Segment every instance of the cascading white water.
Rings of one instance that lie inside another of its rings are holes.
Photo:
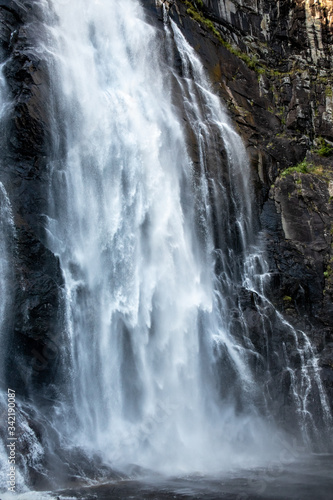
[[[0,349],[5,352],[5,336],[6,330],[5,325],[8,313],[8,309],[11,294],[9,288],[11,266],[9,262],[11,251],[12,240],[14,233],[14,225],[10,201],[4,185],[0,181]],[[10,105],[5,96],[6,90],[5,79],[3,75],[3,63],[0,67],[0,123],[3,128],[3,122],[8,112]],[[4,363],[0,363],[0,379],[2,383],[4,379]],[[3,170],[2,158],[0,158],[0,165]],[[2,137],[5,136],[5,132],[2,128]]]
[[[172,102],[172,80],[160,60],[160,42],[154,29],[145,22],[138,2],[126,0],[97,4],[72,2],[64,7],[54,4],[60,23],[52,30],[57,42],[57,65],[63,111],[63,129],[66,136],[66,159],[53,165],[51,188],[52,208],[49,228],[51,250],[59,254],[66,281],[68,301],[68,332],[72,348],[72,376],[73,408],[77,421],[77,441],[89,447],[102,449],[114,463],[134,463],[161,469],[220,469],[224,462],[239,461],[244,445],[238,441],[246,437],[250,446],[259,446],[265,431],[257,431],[255,412],[251,406],[255,389],[243,350],[230,336],[224,316],[225,299],[216,285],[214,248],[205,161],[209,124],[214,125],[223,138],[231,176],[232,201],[236,204],[240,241],[244,240],[250,217],[249,195],[246,190],[249,173],[243,145],[231,127],[217,97],[212,94],[200,63],[179,32],[173,31],[186,68],[195,73],[196,84],[186,75],[180,85],[189,119],[196,130],[200,153],[200,173],[196,172],[188,154],[184,128]],[[216,358],[223,351],[239,380],[240,390],[247,402],[245,413],[236,414],[236,403],[232,396],[221,405],[213,377]],[[230,280],[235,276],[232,248],[225,258]]]
[[[11,273],[10,254],[10,250],[9,246],[14,233],[13,224],[13,220],[10,202],[4,185],[0,181],[0,352],[6,353],[7,335],[6,323],[11,294],[9,288]],[[7,388],[4,381],[5,377],[5,360],[3,357],[0,364],[0,416],[2,427],[7,418]],[[8,464],[8,456],[5,439],[0,439],[0,484],[6,484],[7,480]],[[5,82],[3,76],[3,68],[1,65],[0,70],[0,121],[2,121],[8,110],[8,104],[5,98]]]
[[[247,156],[239,137],[225,121],[219,100],[210,90],[210,86],[201,63],[175,23],[170,21],[173,37],[182,61],[185,83],[174,73],[184,96],[190,95],[193,104],[185,103],[184,112],[196,136],[200,154],[200,163],[202,170],[202,182],[207,185],[205,173],[210,152],[216,150],[216,129],[220,137],[224,137],[224,145],[227,151],[227,177],[230,181],[226,187],[222,175],[225,170],[226,165],[215,173],[215,180],[211,179],[213,195],[211,200],[205,200],[207,209],[212,201],[219,212],[224,215],[224,219],[218,218],[217,224],[220,235],[218,246],[223,250],[218,252],[219,279],[216,288],[219,294],[220,309],[225,320],[224,330],[230,330],[231,325],[230,308],[226,299],[234,294],[235,287],[241,283],[244,289],[253,293],[262,322],[262,334],[265,338],[269,350],[268,336],[277,325],[282,326],[287,336],[291,336],[293,345],[299,355],[301,370],[298,378],[295,369],[291,368],[287,353],[284,347],[284,359],[280,359],[280,365],[291,374],[291,389],[298,419],[304,441],[311,447],[311,439],[320,442],[323,429],[319,428],[309,408],[309,403],[317,391],[324,427],[329,430],[332,425],[332,417],[326,395],[320,377],[317,359],[310,341],[305,332],[295,329],[276,309],[267,297],[266,290],[270,280],[269,268],[265,259],[263,243],[254,228],[251,206],[252,191]],[[239,308],[239,318],[241,319],[243,343],[246,347],[244,351],[244,358],[250,361],[251,356],[258,356],[248,334],[247,322],[242,318],[243,310]],[[205,217],[205,223],[209,222],[209,217]]]
[[[5,352],[8,339],[6,337],[6,318],[8,311],[8,306],[10,302],[9,282],[10,274],[9,253],[8,244],[13,231],[13,226],[10,202],[4,187],[0,181],[0,346],[1,352]],[[4,361],[0,365],[0,417],[2,423],[7,421],[7,389],[4,384],[5,360],[1,360]],[[7,480],[8,466],[8,452],[5,439],[0,439],[0,484],[6,484]]]
[[[50,166],[49,247],[59,256],[66,284],[67,332],[71,353],[69,389],[73,399],[63,416],[68,425],[65,440],[70,436],[75,444],[95,451],[100,450],[105,458],[118,467],[132,463],[167,472],[220,470],[227,466],[256,464],[274,454],[271,429],[259,415],[264,402],[250,370],[250,362],[257,354],[248,336],[245,322],[239,321],[242,339],[234,337],[231,326],[236,306],[234,297],[237,286],[252,287],[256,273],[263,273],[264,265],[251,265],[262,257],[253,237],[249,167],[243,143],[231,126],[218,98],[212,91],[199,59],[173,23],[165,26],[164,40],[145,20],[139,2],[132,0],[90,2],[74,0],[70,3],[52,2],[58,21],[49,29],[53,45],[49,63],[53,65],[54,96],[60,116],[61,146]],[[172,46],[177,48],[182,67],[182,75],[172,69]],[[194,139],[197,161],[193,163],[188,137],[190,129]],[[214,180],[209,177],[210,161],[217,165]],[[179,112],[174,104],[178,99],[183,109]],[[169,65],[163,62],[163,50]]]
[[[315,354],[307,335],[289,324],[267,298],[268,269],[251,205],[253,198],[248,160],[241,139],[233,129],[197,55],[164,9],[164,32],[147,24],[138,0],[72,0],[39,0],[36,4],[40,18],[44,13],[49,35],[35,50],[50,67],[50,100],[45,105],[45,114],[54,125],[49,158],[50,187],[47,220],[48,245],[59,257],[65,281],[66,332],[62,333],[62,309],[58,317],[59,336],[53,339],[63,358],[49,367],[50,383],[45,383],[45,395],[51,387],[48,411],[37,398],[28,399],[18,392],[16,417],[18,438],[16,478],[17,491],[25,491],[28,486],[59,487],[63,478],[103,477],[106,462],[129,473],[133,464],[168,473],[200,472],[212,474],[232,468],[271,464],[268,459],[283,461],[279,439],[285,437],[272,422],[278,416],[270,392],[272,384],[281,383],[281,373],[288,374],[289,390],[279,387],[271,393],[290,400],[281,408],[296,419],[305,441],[318,443],[330,437],[322,430],[333,425]],[[6,323],[17,286],[12,267],[19,276],[22,262],[15,246],[15,231],[8,189],[17,214],[17,194],[6,176],[10,169],[7,164],[0,181],[0,344],[2,355],[0,366],[0,420],[7,421],[6,389],[11,376],[5,365],[8,350],[21,348],[8,341],[13,327]],[[6,428],[0,428],[0,488],[6,489],[8,464]],[[255,341],[241,295],[250,298],[265,349]],[[7,124],[12,108],[0,70],[0,119]],[[271,355],[276,326],[285,344]],[[37,498],[37,493],[28,493],[26,498]],[[87,455],[74,447],[86,448]],[[37,385],[29,392],[34,397]],[[275,356],[276,366],[269,366]]]
[[[6,337],[6,321],[8,313],[11,295],[9,286],[12,271],[10,261],[10,250],[9,245],[13,244],[14,227],[10,201],[4,186],[0,181],[0,298],[0,344],[1,350],[5,351],[6,347],[5,344],[8,340]],[[0,366],[0,380],[4,381],[4,362]]]

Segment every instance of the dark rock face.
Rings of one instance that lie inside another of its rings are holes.
[[[236,43],[250,44],[251,49],[255,44],[262,44],[261,50],[263,55],[270,53],[270,60],[276,68],[292,64],[296,60],[300,58],[305,66],[311,62],[329,68],[331,64],[332,49],[330,45],[332,40],[332,21],[333,9],[330,0],[323,0],[319,2],[312,0],[280,0],[276,2],[269,0],[203,0],[203,4],[207,7],[207,13],[212,12],[216,17],[216,22],[223,22]],[[241,41],[239,35],[247,37]],[[285,60],[286,56],[291,56],[290,60]]]
[[[333,396],[332,375],[332,351],[333,331],[332,327],[333,319],[332,274],[332,228],[333,206],[330,193],[332,184],[332,173],[329,169],[327,175],[310,173],[304,174],[295,172],[284,177],[279,177],[270,191],[270,201],[274,203],[274,208],[281,219],[281,225],[275,233],[266,225],[267,233],[268,252],[274,271],[280,275],[280,285],[278,291],[274,292],[276,304],[283,302],[281,309],[298,324],[303,324],[307,331],[320,356],[320,364],[322,368],[322,377],[331,401]],[[265,225],[265,210],[270,202],[266,202],[263,213],[263,222]]]
[[[151,22],[162,21],[162,3],[199,53],[213,81],[215,88],[224,100],[247,146],[252,161],[258,204],[272,271],[280,287],[271,291],[275,304],[292,317],[324,333],[315,335],[317,347],[323,349],[326,369],[330,367],[328,360],[333,327],[331,268],[331,207],[330,160],[325,163],[325,178],[319,174],[294,174],[283,178],[277,177],[280,172],[302,160],[317,136],[333,137],[332,116],[333,111],[332,90],[329,70],[332,64],[332,9],[329,3],[319,8],[311,2],[281,1],[277,4],[270,1],[248,2],[205,0],[202,16],[213,20],[224,38],[251,55],[256,55],[261,72],[257,72],[227,47],[223,46],[205,24],[193,20],[186,10],[191,2],[146,0],[143,4],[149,10]],[[58,363],[59,340],[53,340],[61,322],[61,296],[63,283],[57,258],[45,247],[44,218],[47,213],[47,189],[48,175],[46,159],[53,151],[50,117],[50,82],[47,67],[36,47],[44,35],[43,19],[37,2],[17,2],[13,0],[0,2],[2,55],[9,99],[15,102],[6,117],[1,149],[8,152],[3,161],[1,177],[13,205],[17,241],[15,262],[16,276],[12,289],[16,299],[10,343],[19,345],[18,350],[12,349],[8,364],[8,374],[20,387],[28,372],[38,386],[48,385],[56,375]],[[22,353],[33,356],[33,365],[23,367],[22,374],[11,368],[17,365]],[[287,296],[292,298],[288,303],[282,299]]]
[[[49,113],[50,95],[49,77],[45,62],[38,51],[38,44],[44,33],[43,19],[37,2],[0,1],[2,59],[7,86],[5,99],[12,103],[5,113],[1,147],[5,155],[2,160],[0,177],[6,189],[12,205],[15,227],[14,258],[15,278],[12,284],[14,303],[11,322],[12,326],[8,339],[7,377],[12,387],[17,389],[17,394],[23,397],[40,395],[43,399],[43,387],[47,387],[55,381],[57,369],[60,361],[59,334],[61,327],[60,297],[63,283],[58,260],[45,246],[44,220],[47,208],[48,175],[46,157],[52,153],[50,114]]]
[[[201,2],[175,0],[166,2],[144,1],[144,5],[162,21],[162,4],[200,56],[211,78],[215,88],[225,103],[247,147],[253,169],[257,208],[266,245],[269,264],[272,276],[270,289],[266,292],[274,304],[286,317],[290,323],[306,331],[319,355],[322,379],[333,405],[333,366],[332,351],[333,319],[332,296],[332,227],[333,155],[324,158],[316,153],[319,138],[323,136],[330,145],[333,140],[333,116],[332,79],[333,51],[332,46],[333,26],[332,22],[333,8],[331,2],[323,1],[319,4],[311,0],[289,0],[274,2],[267,0],[205,0]],[[264,342],[260,335],[259,321],[254,307],[249,305],[246,311],[258,352],[264,352]],[[276,353],[281,350],[282,334],[276,326],[270,341]],[[307,172],[296,172],[280,176],[283,171],[298,164],[306,158]],[[222,44],[212,29],[212,25],[227,43]],[[210,173],[214,177],[214,164]]]
[[[162,26],[162,3],[180,27],[190,43],[198,52],[212,80],[215,89],[224,101],[248,149],[253,170],[257,209],[266,245],[272,279],[268,294],[275,306],[286,315],[289,321],[305,330],[320,353],[321,376],[333,404],[333,255],[332,206],[333,188],[332,161],[309,152],[319,135],[333,142],[332,50],[332,4],[323,0],[320,5],[311,0],[281,0],[277,2],[266,0],[205,0],[201,15],[212,22],[225,40],[238,50],[239,54],[222,44],[207,24],[196,21],[186,12],[191,2],[176,0],[142,0],[151,23]],[[9,323],[6,380],[22,399],[40,399],[39,403],[52,408],[52,400],[61,389],[60,373],[64,374],[64,336],[62,303],[63,281],[58,260],[47,247],[44,225],[47,212],[48,176],[47,161],[60,146],[53,144],[51,114],[50,77],[46,63],[36,48],[45,35],[42,15],[38,1],[1,0],[0,5],[0,21],[1,59],[7,84],[6,97],[11,104],[4,113],[0,147],[6,154],[1,163],[0,180],[4,185],[11,201],[15,225],[15,234],[13,263],[15,271],[11,292],[14,306]],[[267,381],[268,393],[281,395],[275,402],[277,415],[288,406],[290,383],[287,372],[279,371],[280,361],[283,355],[281,338],[286,334],[276,326],[270,333],[273,351],[268,353],[257,311],[258,297],[247,295],[244,290],[239,297],[256,351],[266,357],[272,379]],[[306,155],[315,167],[307,173],[293,172],[287,175],[280,175],[284,170],[303,160]],[[37,425],[36,434],[48,433],[44,422]],[[295,351],[290,357],[295,368],[300,364]],[[253,369],[262,374],[264,368],[257,359]],[[254,63],[249,67],[248,60],[238,55],[246,54]],[[71,474],[75,477],[76,471],[64,471],[64,476]],[[284,420],[292,420],[293,415],[283,415]],[[36,476],[35,482],[41,485],[41,479]],[[213,161],[210,174],[215,175]],[[287,345],[292,343],[290,339],[284,338]],[[64,463],[72,460],[63,456]]]

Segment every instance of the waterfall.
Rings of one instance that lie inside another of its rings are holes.
[[[0,298],[0,334],[1,350],[5,351],[8,340],[6,335],[7,327],[7,317],[11,301],[11,297],[12,293],[10,289],[10,281],[12,277],[12,272],[10,258],[10,250],[9,245],[13,243],[14,227],[10,201],[4,186],[0,181]],[[3,385],[4,377],[4,363],[2,363],[0,367],[0,375],[1,385]]]
[[[30,451],[20,468],[23,476],[33,469],[43,477],[52,466],[63,474],[60,463],[75,461],[77,449],[111,467],[129,473],[134,465],[167,474],[216,473],[225,470],[263,465],[280,457],[286,422],[279,422],[281,410],[274,396],[284,397],[283,389],[276,384],[278,370],[288,388],[291,431],[308,443],[320,438],[321,423],[329,428],[332,422],[314,351],[307,336],[287,322],[268,299],[270,276],[253,201],[252,178],[246,150],[211,85],[200,60],[164,7],[164,25],[158,28],[149,24],[139,1],[40,0],[47,34],[37,49],[45,56],[51,77],[48,109],[53,130],[48,161],[48,207],[41,220],[46,221],[47,246],[59,259],[64,281],[61,317],[57,347],[61,354],[57,376],[62,385],[54,389],[46,417],[33,399],[18,411],[23,431],[22,440]],[[0,262],[1,314],[8,310],[11,242],[15,239],[9,198],[0,182]],[[290,357],[296,353],[299,361],[297,370]],[[38,422],[31,431],[29,414]],[[319,409],[315,419],[311,413],[316,402]],[[0,461],[6,463],[6,453],[0,449]],[[287,342],[279,342],[280,333]]]
[[[279,365],[290,378],[290,393],[293,404],[296,420],[301,432],[303,441],[309,446],[315,441],[319,449],[324,449],[330,439],[327,433],[332,426],[332,417],[326,395],[320,377],[318,362],[310,341],[305,332],[295,329],[276,309],[268,298],[267,292],[271,286],[269,268],[265,258],[264,247],[251,206],[253,198],[248,160],[245,149],[239,137],[228,123],[218,97],[213,93],[203,67],[195,52],[174,22],[170,20],[170,30],[166,29],[170,54],[175,51],[182,62],[181,78],[174,70],[174,76],[181,90],[184,102],[183,114],[187,119],[198,145],[201,182],[205,187],[200,193],[205,205],[204,227],[212,227],[212,223],[216,223],[214,247],[216,272],[215,291],[218,298],[216,305],[223,322],[223,330],[231,334],[234,349],[242,349],[242,357],[247,367],[260,364],[263,353],[266,365],[264,401],[260,399],[253,389],[249,392],[252,402],[272,412],[269,382],[271,366],[269,361],[272,356],[279,357]],[[260,354],[253,343],[240,298],[243,293],[252,294],[265,345],[264,352]],[[284,341],[281,354],[272,340],[276,335],[275,331],[283,330],[290,341],[299,358],[301,370],[292,368]],[[222,373],[216,373],[216,377],[225,386],[229,376],[236,391],[239,373],[234,373],[234,366],[227,366]],[[248,370],[240,383],[242,387],[252,379]],[[313,404],[320,406],[320,413],[315,420]],[[260,370],[256,367],[257,376],[256,385],[260,379]],[[223,161],[222,150],[226,151],[227,161]],[[215,221],[208,214],[212,209],[215,215]],[[211,196],[204,197],[210,190]],[[240,394],[234,394],[236,401]],[[168,61],[172,67],[171,56]],[[165,20],[168,26],[167,14]],[[223,352],[218,355],[226,356]]]
[[[11,245],[14,232],[14,226],[10,201],[4,185],[0,181],[0,349],[2,353],[6,352],[8,339],[7,336],[7,316],[11,301],[10,281],[12,277],[12,272],[10,258]],[[7,419],[7,387],[5,387],[5,358],[3,357],[0,364],[0,416],[2,425]],[[5,431],[1,429],[0,454],[0,483],[5,484],[7,479],[6,475],[7,469],[7,451],[5,447],[6,441]],[[3,76],[3,64],[0,68],[0,119],[1,125],[8,110],[8,104],[5,98],[5,80]],[[4,129],[1,130],[3,136]],[[1,167],[3,166],[1,160]]]
[[[175,26],[166,27],[164,48],[155,29],[146,22],[138,2],[127,0],[96,5],[88,3],[54,4],[59,23],[50,29],[55,40],[55,66],[65,154],[51,163],[49,245],[59,256],[66,283],[67,333],[71,347],[71,370],[72,412],[76,420],[76,441],[86,448],[99,449],[115,464],[135,463],[161,470],[211,470],[223,467],[223,463],[245,463],[262,456],[269,431],[256,406],[260,396],[249,367],[248,358],[256,354],[233,337],[229,329],[231,292],[243,278],[243,259],[251,238],[252,222],[249,182],[249,167],[244,146],[232,127],[218,97],[213,94],[198,58]],[[196,141],[198,161],[193,162],[187,140],[188,132],[175,105],[175,93],[179,96]],[[182,60],[183,74],[178,76],[160,59],[164,49],[170,62],[174,42]],[[214,181],[207,179],[209,155],[215,154],[218,171]],[[225,150],[223,166],[218,147]],[[219,219],[214,222],[212,202]],[[213,224],[221,227],[213,233]],[[216,251],[216,237],[221,247]],[[228,188],[222,181],[228,177]]]
[[[0,346],[1,352],[5,352],[8,340],[6,333],[6,326],[7,314],[10,303],[10,298],[11,294],[9,286],[11,270],[9,260],[9,251],[8,244],[13,233],[13,225],[10,201],[3,185],[0,181]],[[7,420],[7,389],[4,385],[4,379],[5,361],[3,358],[0,368],[0,415],[2,423]],[[1,430],[0,455],[0,464],[1,468],[0,475],[0,483],[6,484],[7,479],[6,475],[7,469],[7,449],[5,448],[6,438],[5,432]]]

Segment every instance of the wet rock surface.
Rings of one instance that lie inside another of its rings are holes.
[[[333,334],[332,277],[333,263],[332,235],[333,153],[332,77],[333,55],[331,40],[333,35],[331,2],[295,1],[272,1],[205,0],[202,7],[196,2],[175,0],[164,5],[171,18],[177,23],[189,42],[199,54],[212,80],[214,89],[223,99],[247,147],[251,161],[256,194],[256,206],[260,219],[272,278],[270,288],[266,292],[274,304],[294,326],[303,329],[311,340],[319,356],[322,378],[332,405],[333,401],[332,370],[333,362],[330,358]],[[260,319],[252,306],[247,312],[259,353],[266,349],[259,333]],[[162,2],[147,2],[143,4],[162,21]],[[276,329],[272,339],[272,349],[281,351],[281,337]],[[305,160],[306,171],[283,173],[293,167]],[[319,148],[323,140],[328,149]],[[214,176],[214,166],[211,162],[211,175]],[[216,30],[225,43],[218,38]]]
[[[179,0],[165,2],[143,1],[150,22],[163,27],[162,3],[200,56],[212,80],[214,89],[222,98],[247,147],[250,156],[256,193],[256,209],[260,218],[272,278],[268,294],[273,304],[286,315],[290,323],[304,329],[317,349],[323,382],[333,404],[333,201],[333,160],[308,151],[317,149],[315,140],[321,136],[331,143],[333,139],[332,42],[331,6],[319,7],[313,2],[268,2],[205,1],[206,10],[201,11],[204,18],[212,21],[225,40],[251,58],[257,58],[254,66],[222,44],[208,25],[194,19],[187,11],[189,5]],[[14,306],[8,343],[14,347],[8,349],[7,376],[22,398],[38,398],[46,405],[60,392],[61,382],[57,373],[62,372],[59,346],[63,344],[62,329],[63,314],[62,307],[63,280],[57,258],[48,250],[44,226],[47,209],[48,174],[46,157],[52,156],[55,146],[51,141],[50,105],[50,77],[42,56],[34,48],[45,35],[38,2],[4,1],[0,2],[0,18],[1,60],[4,64],[8,100],[15,103],[6,110],[0,147],[8,152],[1,165],[0,180],[4,185],[11,201],[15,225],[14,279],[12,285]],[[273,350],[268,354],[257,309],[257,298],[239,291],[245,318],[251,332],[251,339],[257,351],[268,359],[272,377],[266,384],[280,397],[275,401],[277,414],[288,405],[290,383],[288,373],[279,371],[283,341],[291,346],[292,342],[276,326],[271,343]],[[91,476],[96,468],[82,455],[77,461],[64,453],[55,466],[60,467],[61,458],[67,464],[81,461],[87,474]],[[113,498],[128,498],[137,489],[123,484],[112,489]],[[283,176],[284,171],[306,158],[311,167],[308,172],[292,172]],[[141,498],[176,498],[172,491],[144,491]],[[98,488],[99,498],[109,498],[109,485]],[[262,374],[265,367],[262,360],[255,360],[253,368]],[[75,477],[78,472],[63,465],[64,475]],[[35,469],[31,473],[32,483],[43,484]],[[299,366],[298,352],[291,352],[293,367]],[[285,421],[293,419],[293,415],[283,415]],[[212,160],[209,171],[214,175],[214,164]],[[177,498],[190,498],[184,494],[177,494]],[[44,432],[42,424],[35,434]]]
[[[47,248],[44,229],[45,215],[47,211],[48,182],[47,157],[52,152],[51,125],[49,120],[50,84],[48,70],[37,45],[45,35],[45,29],[38,2],[18,2],[14,1],[0,1],[1,37],[1,58],[6,85],[4,98],[10,102],[3,110],[1,148],[4,153],[2,157],[0,179],[4,185],[11,202],[15,226],[14,259],[15,277],[12,284],[13,308],[11,322],[12,326],[8,339],[7,378],[22,397],[30,395],[28,387],[37,389],[33,396],[43,398],[43,388],[55,381],[59,360],[59,347],[54,341],[61,317],[59,300],[63,283],[58,260]]]

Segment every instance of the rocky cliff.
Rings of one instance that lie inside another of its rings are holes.
[[[199,54],[211,78],[216,92],[220,95],[247,147],[252,166],[257,211],[266,248],[272,278],[269,296],[276,307],[294,324],[304,329],[312,340],[319,354],[323,380],[333,402],[333,119],[333,45],[333,7],[330,1],[298,0],[195,0],[142,0],[151,22],[162,27],[166,12],[177,23],[192,46]],[[62,146],[52,143],[50,128],[58,125],[50,123],[49,107],[58,105],[51,100],[49,73],[42,56],[36,49],[36,41],[44,38],[43,21],[37,2],[2,0],[0,6],[1,61],[6,82],[2,94],[4,100],[14,104],[4,108],[1,146],[6,155],[2,160],[0,178],[10,196],[15,224],[15,279],[12,285],[15,306],[13,310],[8,344],[18,346],[8,350],[7,377],[27,398],[37,394],[43,399],[56,397],[60,382],[57,373],[62,362],[59,347],[62,343],[62,305],[63,282],[57,258],[48,250],[44,219],[47,211],[48,172],[46,158],[51,158],[56,147],[58,156]],[[252,339],[259,352],[265,350],[253,297],[242,297],[245,314],[252,332]],[[276,329],[272,341],[273,351],[282,352],[282,331]],[[280,373],[278,382],[287,388],[281,391],[281,406],[288,390],[288,381]],[[272,353],[271,366],[277,365]],[[212,162],[210,174],[214,176],[214,166]]]
[[[282,311],[291,323],[304,329],[312,340],[319,354],[324,383],[333,402],[333,228],[333,44],[333,2],[322,0],[220,0],[186,1],[143,2],[152,9],[155,2],[157,15],[163,4],[171,16],[181,27],[187,38],[200,55],[214,83],[214,87],[226,104],[246,144],[251,159],[256,190],[256,198],[272,276],[270,295],[276,307]],[[276,348],[281,340],[275,339]]]
[[[252,163],[258,211],[260,215],[273,281],[271,296],[276,306],[294,322],[306,329],[320,351],[325,383],[332,390],[333,294],[332,205],[333,185],[331,153],[333,144],[332,39],[332,6],[329,1],[207,0],[203,1],[173,0],[144,0],[143,4],[153,23],[162,26],[163,8],[179,25],[191,44],[199,53],[218,93],[224,101],[247,146]],[[13,204],[17,241],[16,278],[13,292],[16,297],[12,334],[25,353],[33,353],[33,367],[23,367],[23,375],[16,373],[18,386],[28,376],[34,378],[37,385],[48,384],[56,374],[59,361],[56,333],[61,316],[59,302],[62,291],[62,281],[57,260],[45,246],[43,215],[46,211],[47,178],[46,157],[52,155],[53,145],[51,139],[48,109],[53,105],[49,93],[49,78],[46,66],[35,48],[37,40],[43,38],[43,25],[37,2],[19,2],[4,0],[0,3],[2,54],[7,85],[7,95],[16,104],[4,118],[3,150],[9,152],[3,162],[1,179],[8,191]],[[15,351],[7,369],[15,364]]]
[[[55,381],[59,360],[59,350],[55,339],[59,337],[59,323],[61,316],[60,298],[63,283],[58,260],[47,248],[44,228],[47,203],[48,180],[47,159],[52,154],[53,146],[51,139],[49,109],[51,104],[49,75],[44,59],[38,51],[38,42],[45,36],[43,19],[37,3],[8,1],[0,1],[0,30],[2,71],[6,82],[1,89],[2,120],[1,149],[2,153],[0,179],[5,187],[11,202],[15,226],[15,247],[14,262],[15,276],[12,284],[13,306],[10,332],[8,336],[7,377],[14,389],[19,387],[20,393],[30,397],[50,397],[50,385]],[[45,386],[47,395],[42,391]]]

